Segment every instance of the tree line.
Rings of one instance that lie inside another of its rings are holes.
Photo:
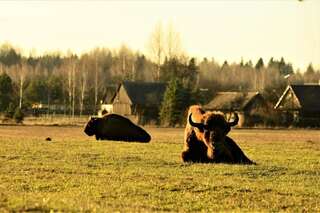
[[[199,61],[184,54],[178,54],[178,48],[169,45],[165,55],[164,48],[153,42],[154,57],[149,57],[124,45],[115,50],[104,48],[96,48],[81,55],[70,53],[63,55],[59,53],[49,53],[38,56],[24,56],[10,44],[4,44],[0,46],[0,112],[7,112],[11,102],[11,108],[29,109],[35,104],[44,104],[48,106],[47,113],[50,113],[50,109],[55,112],[71,116],[87,114],[95,114],[109,87],[125,80],[145,82],[166,82],[179,87],[183,97],[189,97],[188,102],[182,99],[182,103],[204,102],[211,98],[216,91],[260,91],[272,104],[276,101],[288,83],[318,83],[320,78],[320,71],[313,68],[311,63],[305,72],[293,69],[292,65],[283,58],[277,59],[271,58],[266,64],[261,57],[255,65],[250,61],[242,61],[238,63],[232,63],[225,61],[221,65],[213,59],[204,58]],[[171,44],[176,43],[171,37]],[[158,36],[154,34],[153,38]]]

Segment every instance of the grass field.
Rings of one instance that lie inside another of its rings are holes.
[[[176,212],[203,212],[226,211],[241,212],[245,211],[254,212],[284,211],[293,212],[320,212],[320,131],[312,130],[233,130],[230,134],[252,160],[256,161],[258,165],[196,164],[182,164],[179,157],[182,149],[183,129],[147,129],[153,138],[150,144],[114,142],[98,142],[84,135],[80,127],[8,126],[0,126],[0,212],[25,211],[36,211],[47,212],[51,211],[76,212],[82,211],[99,212],[161,212],[165,211]],[[52,137],[52,142],[45,141],[45,137]]]

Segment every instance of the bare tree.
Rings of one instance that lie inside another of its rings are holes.
[[[98,74],[99,71],[97,59],[97,54],[95,57],[95,71],[94,86],[94,92],[95,90],[94,95],[95,93],[94,98],[95,96],[94,101],[94,111],[95,113],[97,109],[98,95],[98,82],[99,84],[98,79],[99,75]]]
[[[80,69],[78,70],[81,72],[80,79],[80,102],[79,100],[80,108],[80,116],[82,115],[84,107],[84,103],[85,95],[87,89],[87,85],[88,77],[87,79],[88,73],[87,61],[88,60],[84,59],[82,64]]]
[[[19,72],[19,106],[20,110],[22,108],[23,96],[23,92],[24,86],[28,71],[28,66],[26,64],[22,64],[21,67],[20,71]]]
[[[160,80],[160,67],[162,63],[164,58],[165,40],[164,32],[163,31],[161,22],[159,22],[156,26],[154,30],[151,35],[149,47],[150,47],[151,57],[153,61],[157,64],[157,68],[156,79],[159,80]]]
[[[72,65],[69,65],[68,70],[68,90],[69,106],[69,116],[71,116],[71,110],[72,106],[71,108],[72,100]]]
[[[14,81],[15,81],[18,86],[19,90],[19,106],[20,110],[22,108],[23,100],[23,94],[26,81],[27,75],[29,72],[30,68],[27,64],[23,63],[21,64],[12,66],[7,68],[8,73],[13,80]]]
[[[177,58],[181,55],[182,55],[182,50],[180,34],[176,31],[175,32],[174,27],[172,23],[170,22],[168,26],[168,28],[165,45],[165,52],[168,59]]]
[[[76,65],[74,61],[72,64],[72,117],[74,117],[75,113],[75,98],[76,82]]]
[[[75,78],[76,66],[76,62],[75,60],[71,58],[68,64],[67,72],[68,80],[68,86],[67,91],[68,89],[69,108],[69,115],[73,117],[74,117],[75,105],[75,93],[76,83]]]

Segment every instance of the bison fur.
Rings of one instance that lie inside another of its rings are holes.
[[[239,119],[237,114],[235,112],[235,119],[231,122],[227,122],[223,114],[218,112],[205,111],[198,105],[189,107],[187,124],[185,129],[184,142],[184,149],[181,155],[183,161],[186,162],[221,163],[228,163],[251,164],[253,163],[243,152],[233,139],[227,136],[228,133],[231,129],[231,127],[236,125]]]
[[[102,117],[91,117],[85,127],[84,132],[89,136],[95,135],[97,140],[107,140],[135,142],[148,142],[151,140],[151,136],[143,129],[132,122],[128,119],[120,115],[116,114],[107,114]]]

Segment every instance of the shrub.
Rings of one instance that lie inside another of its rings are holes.
[[[15,107],[14,107],[13,103],[10,103],[5,112],[5,118],[9,118],[12,119],[14,115],[15,111]]]
[[[24,119],[24,115],[22,111],[19,107],[17,107],[13,116],[14,120],[15,118],[16,123],[22,123],[23,119]]]

